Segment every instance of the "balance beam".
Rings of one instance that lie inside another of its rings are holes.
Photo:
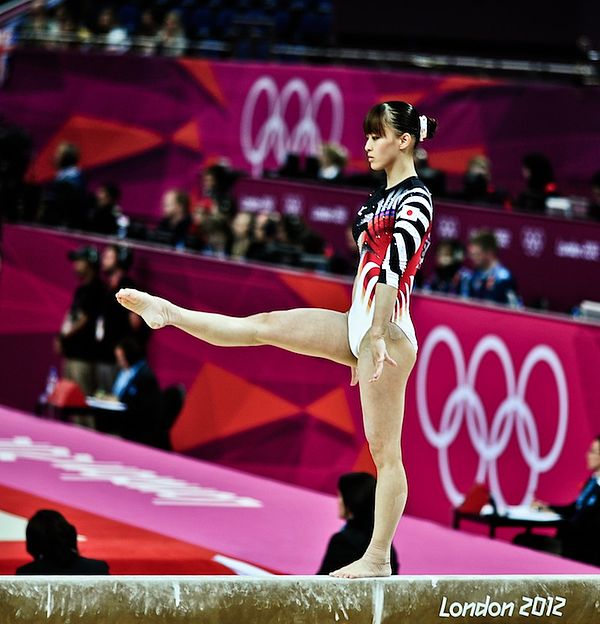
[[[5,624],[56,624],[91,623],[130,624],[137,622],[152,624],[184,623],[233,624],[313,624],[350,622],[356,624],[439,624],[445,622],[576,624],[600,624],[600,575],[570,576],[543,575],[539,576],[403,576],[386,579],[346,580],[312,576],[241,577],[237,576],[172,576],[56,577],[0,577],[0,623]]]

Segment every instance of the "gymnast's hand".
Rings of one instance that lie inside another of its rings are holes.
[[[374,369],[373,374],[369,380],[369,382],[374,382],[379,379],[383,371],[384,362],[396,367],[397,363],[392,359],[388,353],[384,338],[381,336],[379,337],[373,337],[371,341],[371,351],[373,359]]]

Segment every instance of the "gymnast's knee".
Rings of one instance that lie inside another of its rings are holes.
[[[393,441],[378,436],[368,440],[370,453],[374,463],[378,471],[383,468],[390,467],[402,467],[402,455],[399,441]]]
[[[276,318],[277,312],[266,312],[262,313],[258,313],[248,318],[254,322],[254,336],[256,344],[261,345],[266,345],[273,344],[276,332]]]

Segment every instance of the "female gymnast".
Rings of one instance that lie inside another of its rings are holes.
[[[375,105],[364,119],[365,151],[372,171],[385,171],[387,184],[373,194],[358,211],[353,230],[360,252],[359,266],[354,283],[351,308],[345,313],[321,309],[297,309],[267,312],[241,318],[184,309],[164,299],[131,289],[123,289],[115,296],[123,306],[140,315],[150,327],[156,329],[171,325],[211,344],[222,346],[247,346],[272,345],[297,353],[324,358],[351,367],[351,385],[359,384],[365,433],[377,472],[374,528],[370,544],[362,558],[330,574],[342,578],[380,577],[390,575],[390,547],[407,499],[407,482],[401,454],[401,434],[406,383],[416,359],[417,343],[409,309],[414,277],[429,244],[433,210],[430,193],[417,176],[413,160],[414,147],[421,141],[434,135],[437,121],[419,114],[413,106],[405,102],[391,101]]]

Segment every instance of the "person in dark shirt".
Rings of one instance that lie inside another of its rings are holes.
[[[596,221],[600,221],[600,170],[597,170],[593,176],[591,182],[591,187],[592,195],[591,200],[589,204],[588,211],[588,217]]]
[[[483,229],[477,232],[471,237],[469,245],[469,256],[474,269],[468,285],[468,296],[477,299],[512,305],[516,307],[520,305],[520,301],[516,293],[516,285],[511,271],[498,261],[498,244],[493,231]]]
[[[103,249],[101,256],[101,270],[106,286],[106,292],[101,311],[97,321],[96,336],[98,343],[98,363],[96,373],[98,390],[109,393],[113,386],[118,370],[115,359],[115,348],[118,342],[128,336],[134,336],[140,345],[144,346],[149,335],[149,329],[138,316],[128,311],[118,304],[114,295],[122,288],[136,288],[135,283],[128,274],[133,262],[133,252],[129,247],[111,244]]]
[[[433,273],[426,281],[424,285],[424,290],[434,292],[467,296],[472,272],[464,266],[465,252],[464,247],[460,241],[456,239],[443,239],[438,244],[436,250],[436,265]]]
[[[58,350],[64,356],[63,376],[77,383],[86,394],[93,394],[96,388],[95,367],[98,357],[96,337],[97,321],[105,299],[105,289],[99,277],[99,253],[95,247],[84,246],[71,252],[67,255],[72,262],[74,271],[80,283],[75,291],[72,303],[66,315],[59,335]]]
[[[160,386],[154,373],[145,359],[143,350],[133,337],[127,337],[119,341],[115,349],[115,357],[120,370],[113,387],[112,392],[115,398],[127,406],[127,410],[123,413],[117,432],[123,437],[130,440],[153,445],[159,425],[162,396]]]
[[[33,557],[33,561],[17,568],[16,575],[109,575],[109,565],[104,561],[82,557],[78,550],[76,528],[72,525],[58,512],[54,510],[38,510],[29,521],[26,530],[26,544],[27,552]]]
[[[343,474],[338,481],[338,494],[339,516],[347,522],[342,530],[331,537],[324,557],[317,574],[322,575],[328,574],[360,558],[365,552],[370,541],[373,530],[376,480],[374,476],[368,473],[356,472]],[[399,567],[396,550],[392,544],[390,555],[392,574],[397,574]]]
[[[180,249],[184,248],[191,224],[190,209],[190,200],[189,196],[186,192],[175,189],[165,192],[162,202],[163,217],[158,224],[156,229],[151,235],[151,239],[157,242],[168,244]]]
[[[558,195],[556,182],[552,165],[548,157],[543,154],[534,152],[524,156],[522,162],[522,172],[526,185],[525,189],[519,194],[516,203],[517,208],[523,211],[543,214],[546,209],[546,198]]]
[[[514,538],[514,543],[539,550],[550,551],[568,558],[600,567],[600,435],[596,435],[587,452],[587,467],[592,473],[581,489],[577,499],[568,505],[557,505],[544,503],[536,500],[531,505],[541,511],[553,511],[559,514],[563,520],[554,537],[522,533]]]
[[[89,230],[100,234],[113,235],[117,234],[118,230],[118,219],[120,215],[120,209],[118,205],[121,193],[119,188],[116,184],[110,183],[106,183],[97,188],[95,195],[95,205],[89,223]]]

